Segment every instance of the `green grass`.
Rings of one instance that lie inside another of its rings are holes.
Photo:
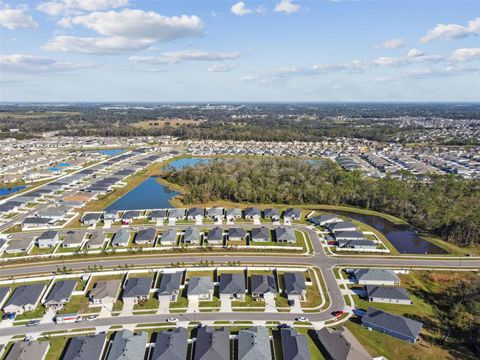
[[[60,359],[60,357],[64,349],[68,339],[68,337],[64,336],[48,336],[47,334],[47,336],[40,340],[41,341],[50,341],[50,347],[45,359],[46,360],[56,360]]]
[[[55,248],[56,247],[48,248],[40,248],[36,245],[32,247],[32,248],[28,254],[29,255],[38,255],[51,254],[54,252]]]
[[[265,308],[265,303],[262,301],[256,301],[248,294],[245,295],[245,300],[243,301],[232,301],[231,304],[232,307],[247,307],[245,308],[252,307],[260,307]],[[257,311],[261,311],[262,310],[254,309]],[[244,309],[241,310],[244,311]]]
[[[45,313],[45,308],[41,305],[39,304],[34,310],[29,312],[25,312],[16,316],[15,321],[26,320],[37,319],[42,318]]]
[[[94,312],[94,310],[90,309],[88,305],[88,300],[85,296],[81,295],[76,295],[78,296],[72,296],[70,300],[62,309],[58,311],[59,314],[63,314],[76,313],[82,314]]]
[[[159,305],[159,303],[158,299],[154,298],[153,294],[151,293],[147,301],[141,304],[135,304],[133,308],[135,310],[137,310],[158,309]]]
[[[311,359],[314,360],[323,360],[327,359],[322,355],[322,353],[315,343],[315,342],[312,337],[312,332],[310,329],[306,328],[297,328],[298,333],[303,335],[306,336],[311,353],[312,357]]]

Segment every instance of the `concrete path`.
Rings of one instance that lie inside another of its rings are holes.
[[[275,297],[274,296],[270,297],[266,296],[268,297],[265,297],[265,312],[278,312],[276,305]]]
[[[133,314],[133,310],[134,304],[133,299],[124,299],[124,304],[120,314],[120,316],[129,316]]]
[[[228,296],[222,295],[220,297],[221,303],[220,312],[230,312],[232,311],[232,307],[231,303],[232,301]]]
[[[52,309],[48,309],[40,321],[40,323],[44,324],[47,323],[51,323],[55,322],[53,320],[56,314],[56,311]]]
[[[159,299],[159,308],[158,306],[157,314],[165,314],[169,313],[170,301],[170,300],[168,296],[160,296]]]
[[[189,300],[188,305],[187,312],[191,312],[193,313],[194,311],[198,312],[199,310],[199,301],[197,300]]]
[[[299,300],[295,300],[294,299],[293,304],[290,309],[290,313],[303,313],[303,312],[300,301]]]

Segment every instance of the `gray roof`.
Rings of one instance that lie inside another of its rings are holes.
[[[7,248],[7,251],[18,250],[24,250],[29,248],[33,242],[34,239],[33,238],[31,239],[21,239],[17,240],[9,241]]]
[[[159,218],[166,218],[167,216],[167,210],[154,210],[147,216],[152,219]]]
[[[408,293],[404,288],[400,287],[379,286],[373,285],[366,285],[367,297],[386,298],[391,299],[406,300],[410,300],[410,297]]]
[[[280,330],[282,347],[283,356],[283,360],[309,360],[312,358],[310,350],[306,336],[299,334],[295,329],[289,328],[283,328]]]
[[[358,227],[354,224],[352,222],[346,221],[343,221],[335,223],[329,225],[328,228],[329,230],[334,232],[338,231],[342,231],[346,229],[350,229],[353,228],[358,229]]]
[[[243,240],[246,236],[246,231],[242,228],[230,228],[228,231],[228,237],[231,238],[243,238]]]
[[[160,240],[160,242],[175,242],[177,237],[177,231],[174,229],[166,229],[162,234]]]
[[[183,272],[175,272],[173,273],[163,273],[161,279],[160,284],[158,290],[158,295],[171,295],[178,292],[181,282],[183,276]]]
[[[14,343],[4,360],[43,360],[51,344],[47,341],[38,342],[40,341],[30,341],[26,342],[24,341],[20,341]]]
[[[296,241],[296,236],[294,231],[293,228],[289,227],[281,226],[283,227],[277,227],[275,230],[275,234],[277,242],[278,241],[292,241],[290,240]]]
[[[113,246],[117,246],[121,244],[128,243],[128,242],[130,238],[130,230],[126,229],[119,229],[115,234],[112,240],[112,244]]]
[[[267,208],[265,209],[264,210],[264,217],[267,218],[271,218],[275,217],[279,218],[280,216],[280,211],[278,209],[272,208]]]
[[[168,217],[173,218],[181,218],[185,217],[185,214],[186,210],[184,209],[174,208],[176,209],[170,209],[168,212]]]
[[[200,277],[193,277],[189,279],[187,292],[187,296],[194,295],[199,295],[208,293],[214,289],[214,285],[210,277],[208,276],[204,276]]]
[[[241,217],[242,213],[241,209],[237,208],[227,208],[225,211],[226,217]]]
[[[321,214],[323,215],[318,215],[310,218],[310,221],[318,224],[328,221],[339,219],[340,221],[340,219],[337,215],[331,214]]]
[[[222,217],[224,209],[220,207],[214,207],[207,209],[207,216],[211,218],[220,217]]]
[[[93,220],[98,221],[99,221],[103,213],[99,212],[95,212],[97,213],[86,213],[82,216],[81,221],[84,222]]]
[[[138,231],[135,238],[135,242],[152,242],[155,240],[156,234],[156,229],[152,227],[144,229],[142,229]]]
[[[249,207],[245,209],[244,214],[245,212],[245,217],[261,216],[261,210],[255,207]]]
[[[229,330],[223,327],[216,329],[209,326],[203,326],[197,330],[197,339],[195,343],[194,354],[193,360],[230,360],[230,349]]]
[[[48,224],[54,221],[54,220],[50,218],[32,217],[28,217],[23,220],[22,224],[31,225],[43,225]]]
[[[272,293],[277,293],[277,288],[274,276],[272,275],[252,275],[250,279],[251,292],[259,294]]]
[[[88,245],[101,245],[104,243],[105,239],[105,234],[102,232],[96,231],[98,232],[93,232],[89,239],[88,240]]]
[[[205,213],[205,209],[203,208],[191,208],[187,210],[187,217],[192,217],[201,216],[203,217]]]
[[[335,233],[335,238],[336,240],[349,239],[361,240],[365,239],[365,235],[360,231],[339,231]]]
[[[64,354],[63,359],[68,360],[99,360],[101,357],[105,343],[106,338],[106,334],[96,334],[98,335],[84,336],[80,336],[72,338],[68,344],[66,350]]]
[[[69,299],[77,283],[77,280],[65,280],[63,281],[59,281],[55,283],[45,300],[45,304],[54,303],[59,303],[66,299]]]
[[[85,233],[80,231],[69,231],[63,240],[62,244],[68,245],[67,244],[73,245],[82,243],[82,242],[85,237]]]
[[[363,239],[365,240],[338,240],[338,246],[342,248],[359,248],[363,247],[376,248],[377,244],[373,241]]]
[[[214,227],[214,228],[209,230],[208,233],[208,241],[222,241],[223,239],[223,229],[219,227]]]
[[[287,217],[296,218],[300,218],[301,214],[301,209],[295,208],[289,208],[285,210],[284,214],[284,218]]]
[[[238,360],[271,360],[272,356],[269,335],[269,331],[265,327],[261,326],[257,326],[244,330],[240,330],[238,334]]]
[[[355,276],[358,281],[362,280],[363,281],[390,281],[399,282],[400,280],[396,274],[392,270],[378,269],[357,269],[353,271]]]
[[[38,240],[47,240],[54,239],[58,237],[58,233],[57,231],[49,230],[44,232],[38,237],[37,241]]]
[[[0,287],[0,305],[4,301],[6,297],[9,293],[11,289],[9,288],[11,287]]]
[[[127,220],[129,220],[140,217],[142,213],[142,211],[136,210],[128,210],[130,211],[125,211],[122,216],[122,219]]]
[[[185,230],[184,237],[184,241],[186,242],[190,242],[199,241],[200,239],[200,234],[198,228],[190,227],[189,227]]]
[[[149,294],[152,282],[152,277],[138,277],[136,278],[129,278],[126,283],[122,297],[125,298],[130,298],[142,296],[148,296]]]
[[[368,326],[370,325],[378,327],[412,339],[416,339],[423,325],[423,323],[401,316],[381,311],[370,306],[364,316],[362,316],[362,324]]]
[[[245,276],[243,272],[241,273],[225,274],[221,274],[219,284],[219,294],[245,294],[246,289],[245,282]]]
[[[335,330],[325,327],[320,330],[315,332],[319,342],[320,342],[332,360],[371,360],[372,358],[360,343],[356,339],[347,328],[343,327],[342,329]]]
[[[253,228],[252,231],[251,235],[252,239],[265,239],[269,240],[270,238],[270,231],[267,227],[263,226],[261,227]]]
[[[29,304],[36,304],[38,301],[45,288],[45,284],[29,284],[27,285],[22,285],[17,287],[8,301],[4,306],[12,305],[19,306],[23,306]]]
[[[304,274],[300,272],[285,272],[284,274],[285,292],[288,294],[301,294],[306,290],[306,286],[304,276]]]
[[[102,299],[107,297],[116,298],[119,288],[121,284],[121,280],[109,280],[105,281],[98,281],[90,291],[89,296],[96,299]]]
[[[111,343],[110,349],[106,360],[143,360],[145,356],[146,346],[148,338],[147,332],[142,332],[136,334],[128,330],[122,330],[115,333],[113,341]]]
[[[151,360],[185,360],[187,353],[187,343],[188,333],[186,328],[179,327],[172,330],[161,331],[157,335],[153,352]]]

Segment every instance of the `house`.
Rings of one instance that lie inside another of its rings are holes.
[[[56,220],[49,218],[32,217],[28,217],[23,220],[22,225],[22,229],[46,228],[54,224]]]
[[[359,251],[366,250],[373,250],[377,249],[377,245],[378,244],[373,241],[369,240],[339,240],[337,243],[337,250],[348,249],[355,249]]]
[[[358,231],[358,227],[354,224],[352,222],[346,221],[342,221],[340,222],[332,223],[328,225],[328,230],[333,233],[349,231]]]
[[[366,285],[365,288],[368,301],[370,302],[391,303],[396,304],[411,305],[412,301],[408,293],[404,288],[400,287],[396,287],[373,285]]]
[[[283,215],[283,218],[288,221],[296,221],[300,220],[301,216],[301,209],[295,208],[290,208],[286,209]]]
[[[391,285],[391,286],[400,284],[400,280],[396,274],[392,270],[378,269],[357,269],[353,271],[353,275],[357,283],[361,285]]]
[[[183,241],[186,244],[199,245],[200,243],[200,233],[198,229],[199,228],[189,227],[185,230],[184,234]]]
[[[187,298],[190,300],[212,300],[214,291],[214,284],[209,276],[203,276],[201,277],[193,277],[189,279],[188,283],[187,294]]]
[[[346,327],[342,327],[341,329],[335,330],[325,327],[315,332],[315,334],[318,341],[322,346],[329,358],[333,360],[372,360],[372,358],[360,343]]]
[[[210,326],[203,326],[197,330],[197,335],[194,349],[193,360],[230,360],[230,343],[229,330],[223,327],[219,328],[215,328]]]
[[[76,280],[62,280],[64,281],[59,281],[55,283],[51,290],[45,299],[43,303],[44,306],[50,308],[57,310],[63,307],[63,305],[69,301],[74,290],[76,286],[77,282]]]
[[[162,234],[160,240],[161,245],[171,245],[171,246],[175,245],[177,238],[177,231],[174,229],[166,229]]]
[[[257,326],[247,329],[238,331],[237,360],[272,360],[272,354],[269,335],[269,331],[264,326]]]
[[[273,221],[279,221],[280,219],[280,211],[274,208],[267,208],[265,209],[264,210],[264,218],[270,219]]]
[[[236,219],[238,219],[242,217],[242,213],[241,209],[237,208],[227,208],[225,211],[225,216],[228,222],[232,222]]]
[[[163,223],[163,222],[167,216],[167,210],[153,210],[148,216],[149,219],[158,223]]]
[[[171,273],[163,273],[161,279],[157,294],[159,299],[162,297],[167,297],[169,301],[173,302],[177,301],[179,293],[182,280],[183,274],[182,272],[175,272]]]
[[[285,293],[287,296],[288,300],[301,300],[299,301],[305,300],[306,292],[306,286],[305,281],[304,274],[300,272],[285,272],[284,275]]]
[[[85,233],[80,231],[68,231],[65,237],[62,242],[61,246],[64,248],[77,248],[81,247],[84,241],[85,237]]]
[[[0,256],[3,253],[8,246],[7,244],[7,240],[5,239],[1,239],[0,237]]]
[[[96,283],[89,293],[89,300],[92,305],[113,304],[116,300],[118,296],[119,291],[121,284],[121,280],[109,280],[105,281],[100,281]]]
[[[85,336],[78,336],[70,339],[64,352],[63,359],[74,360],[101,360],[104,349],[106,340],[106,333],[98,333],[100,334]]]
[[[22,285],[17,287],[3,308],[3,311],[7,313],[14,313],[21,314],[24,312],[33,311],[36,307],[45,289],[45,284],[29,284],[27,285]]]
[[[90,213],[85,213],[82,217],[80,221],[83,225],[93,226],[97,224],[97,223],[102,217],[103,213],[99,212],[92,212]]]
[[[130,211],[125,211],[122,216],[122,223],[124,224],[128,224],[132,223],[135,219],[138,219],[142,217],[142,211],[136,210],[128,210]]]
[[[157,333],[155,344],[150,360],[185,360],[187,356],[188,336],[188,332],[186,328],[180,327],[171,330],[167,330]]]
[[[224,274],[220,274],[219,285],[219,293],[221,297],[225,296],[231,299],[242,301],[245,299],[246,288],[245,281],[245,276],[243,272],[242,273]]]
[[[168,219],[176,220],[180,220],[185,219],[185,215],[186,211],[185,209],[177,208],[173,208],[175,209],[170,209],[168,212]]]
[[[130,235],[130,230],[121,228],[123,229],[121,229],[117,230],[111,242],[111,245],[115,247],[126,247],[128,246],[131,234]]]
[[[244,213],[245,215],[245,219],[251,219],[256,220],[254,219],[260,220],[261,216],[261,212],[260,209],[253,207],[249,207],[245,209]]]
[[[16,341],[13,345],[4,360],[44,360],[47,354],[50,347],[50,341]]]
[[[34,245],[34,239],[32,238],[33,239],[28,239],[10,240],[6,249],[5,248],[5,253],[7,254],[11,254],[28,253]]]
[[[93,233],[92,233],[90,237],[87,242],[87,247],[90,249],[98,249],[102,248],[106,239],[105,233],[98,231]]]
[[[52,248],[56,246],[58,244],[59,240],[59,236],[58,232],[50,230],[44,232],[37,238],[36,242],[38,247],[41,248]]]
[[[274,276],[270,275],[263,274],[265,275],[252,275],[250,278],[250,291],[252,298],[257,299],[264,298],[262,299],[269,298],[275,298],[277,292],[277,288]]]
[[[254,242],[269,242],[270,240],[270,231],[267,227],[263,226],[261,227],[253,228],[251,234],[251,241]]]
[[[290,227],[283,226],[275,228],[274,233],[275,231],[275,236],[276,242],[281,243],[286,243],[295,244],[297,240],[296,237],[295,231]]]
[[[362,232],[358,231],[338,231],[334,233],[335,240],[338,241],[345,241],[354,240],[356,241],[361,240],[365,240],[365,236]]]
[[[128,278],[123,290],[122,299],[133,299],[134,304],[138,304],[139,302],[148,300],[150,292],[152,282],[152,278],[148,277],[139,277],[135,278]]]
[[[370,307],[369,307],[366,313],[362,316],[362,326],[378,331],[411,343],[415,343],[422,328],[423,324],[420,322],[401,316],[389,313]]]
[[[228,240],[231,241],[242,241],[246,240],[247,232],[242,228],[230,228],[228,231]]]
[[[2,307],[6,300],[9,295],[10,295],[11,289],[10,287],[0,287],[0,308]]]
[[[148,336],[147,332],[134,333],[129,330],[122,330],[115,333],[113,340],[111,342],[106,360],[143,360],[145,356],[145,353],[147,345]]]
[[[281,342],[282,346],[283,360],[311,360],[312,357],[306,336],[299,334],[295,329],[291,328],[281,328],[280,330]]]
[[[119,220],[118,213],[118,211],[114,210],[108,210],[108,209],[104,212],[103,217],[103,221],[106,226],[110,226],[110,225]]]
[[[207,208],[206,217],[212,220],[217,221],[221,220],[223,217],[223,215],[224,209],[220,207],[213,207],[208,209]]]
[[[135,237],[134,242],[137,244],[153,244],[156,238],[156,229],[152,227],[150,228],[142,229],[138,231]]]
[[[333,214],[324,214],[315,216],[309,218],[309,221],[315,225],[320,226],[326,226],[333,223],[342,222],[343,220],[337,216]]]
[[[205,210],[202,208],[191,208],[187,210],[187,220],[194,220],[197,222],[202,221],[205,213]]]
[[[223,243],[223,229],[219,227],[213,227],[215,228],[209,230],[207,236],[207,240],[208,244],[222,245]]]

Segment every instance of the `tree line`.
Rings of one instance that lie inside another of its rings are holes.
[[[433,175],[421,180],[407,175],[401,180],[388,177],[380,179],[366,178],[356,171],[350,172],[344,170],[332,161],[314,161],[302,159],[272,158],[248,158],[244,159],[219,159],[206,163],[180,169],[167,169],[161,174],[165,180],[183,186],[186,190],[183,203],[204,203],[210,201],[224,200],[240,202],[306,205],[310,204],[347,205],[373,210],[393,215],[406,220],[421,230],[438,235],[446,241],[462,246],[472,246],[480,243],[480,179],[468,180],[451,175],[442,176]]]

